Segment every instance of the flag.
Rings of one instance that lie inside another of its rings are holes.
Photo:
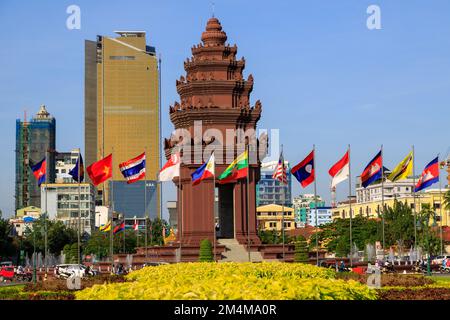
[[[415,192],[421,191],[422,190],[439,181],[439,168],[438,157],[437,157],[431,161],[425,168],[422,173],[415,188]]]
[[[332,178],[331,185],[331,187],[334,187],[341,182],[349,178],[349,151],[350,153],[349,149],[342,158],[332,166],[329,170],[329,174]]]
[[[136,219],[135,220],[133,225],[133,229],[136,231],[138,231],[139,227],[139,225]]]
[[[88,174],[91,179],[93,184],[96,186],[101,183],[112,177],[112,154],[111,154],[106,157],[90,165],[87,169]]]
[[[219,176],[218,181],[221,184],[229,183],[235,180],[247,177],[249,164],[248,159],[248,151],[246,150],[241,154],[227,167],[223,173]]]
[[[365,188],[374,182],[382,178],[382,159],[381,150],[369,163],[365,168],[362,174],[361,175],[361,182],[363,187]]]
[[[125,230],[125,223],[124,221],[114,227],[113,234],[116,234],[124,230]]]
[[[413,174],[413,152],[411,151],[392,171],[390,175],[387,177],[390,181],[394,182],[400,180],[405,179]]]
[[[75,166],[76,167],[72,168],[69,172],[69,175],[71,175],[74,181],[81,182],[84,180],[84,167],[83,160],[81,155],[80,153]],[[80,173],[78,173],[78,168],[80,168]],[[78,176],[80,177],[80,181],[78,181]]]
[[[31,167],[33,174],[38,182],[38,186],[40,186],[46,179],[46,157],[39,162]]]
[[[212,153],[208,161],[206,162],[201,166],[194,172],[191,174],[192,182],[193,186],[194,186],[200,183],[201,181],[211,177],[214,177],[215,173],[215,160],[214,153]]]
[[[111,229],[111,222],[109,221],[106,225],[102,225],[99,227],[99,231],[106,232],[110,231]]]
[[[128,185],[144,178],[145,178],[146,170],[146,157],[145,152],[140,155],[132,159],[125,162],[119,164],[119,168],[122,174],[126,179]]]
[[[299,181],[303,188],[307,187],[309,184],[313,182],[315,178],[314,157],[314,149],[305,159],[291,169],[291,172],[296,178]]]
[[[272,176],[272,178],[277,180],[284,184],[287,184],[287,176],[286,169],[283,156],[283,154],[281,151],[278,163]]]
[[[180,175],[180,165],[181,161],[179,152],[178,153],[172,154],[169,160],[163,167],[160,171],[159,176],[159,180],[162,181],[170,181],[175,177],[176,177]]]

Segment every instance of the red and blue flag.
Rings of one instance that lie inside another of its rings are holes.
[[[422,173],[415,187],[415,192],[421,191],[422,190],[439,181],[439,166],[438,157],[437,157],[431,161],[425,168]]]
[[[118,225],[114,227],[113,234],[116,234],[124,230],[125,230],[125,223],[124,221],[122,222]]]
[[[362,174],[361,175],[361,183],[364,188],[365,188],[382,177],[382,156],[381,149],[380,151],[369,163],[365,168]]]
[[[46,177],[46,157],[39,162],[31,167],[33,174],[38,182],[38,186],[39,186],[45,181]]]
[[[315,178],[314,149],[305,159],[291,169],[291,172],[296,178],[299,181],[303,188],[307,187],[310,184],[314,181]]]
[[[128,184],[130,184],[145,178],[146,172],[146,157],[145,152],[138,156],[125,162],[119,164],[119,168],[122,174],[126,179]]]
[[[198,184],[203,180],[207,179],[208,178],[214,177],[215,173],[215,160],[214,153],[212,153],[208,161],[203,164],[195,171],[191,174],[191,177],[193,186],[197,185]]]

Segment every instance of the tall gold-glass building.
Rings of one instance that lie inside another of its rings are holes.
[[[146,45],[146,34],[142,31],[115,31],[118,37],[97,36],[97,41],[85,40],[85,165],[87,166],[109,154],[113,153],[113,180],[98,186],[98,203],[109,204],[111,188],[114,199],[114,209],[128,217],[143,217],[145,212],[144,199],[151,218],[160,215],[158,184],[156,182],[160,166],[159,78],[158,61],[154,47]],[[146,151],[146,189],[142,180],[128,186],[118,167],[120,163],[135,157]]]

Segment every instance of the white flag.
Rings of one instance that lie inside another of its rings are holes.
[[[331,187],[334,187],[341,182],[349,178],[349,151],[347,151],[343,158],[342,158],[335,164],[330,168],[329,173],[332,178],[331,185]]]
[[[172,181],[172,179],[179,176],[180,174],[180,165],[181,161],[179,152],[175,154],[171,155],[171,157],[161,170],[159,174],[159,181]]]

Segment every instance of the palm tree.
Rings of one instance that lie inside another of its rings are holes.
[[[450,210],[450,190],[449,190],[445,192],[443,196],[443,203],[444,209],[449,210]]]

